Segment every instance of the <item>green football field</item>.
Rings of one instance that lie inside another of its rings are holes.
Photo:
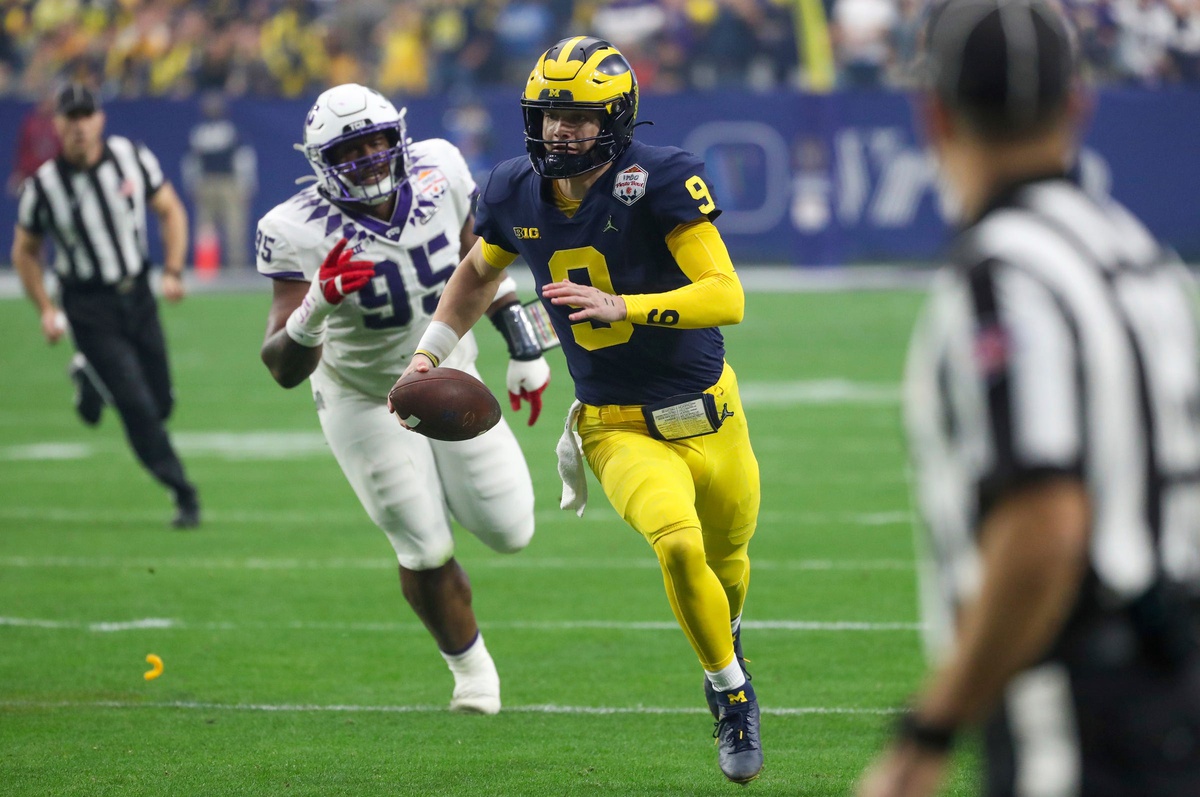
[[[698,664],[668,609],[654,555],[614,514],[595,483],[585,518],[561,511],[553,451],[571,391],[559,352],[543,418],[533,429],[505,408],[534,473],[538,530],[528,550],[501,557],[463,533],[458,555],[472,578],[477,613],[502,677],[505,710],[495,717],[457,716],[446,711],[453,678],[401,596],[391,546],[365,515],[321,438],[307,385],[289,392],[276,387],[258,359],[269,294],[196,294],[177,307],[163,307],[179,401],[171,429],[204,503],[204,526],[199,532],[169,532],[170,499],[137,465],[110,410],[96,430],[83,427],[72,412],[66,346],[46,348],[27,302],[0,300],[3,387],[0,403],[0,795],[704,795],[736,792],[719,774]],[[739,375],[762,473],[762,515],[751,549],[753,577],[746,609],[744,641],[763,711],[764,772],[745,794],[844,796],[885,737],[887,726],[923,671],[915,593],[911,523],[897,395],[906,339],[921,299],[916,292],[750,294],[744,324],[727,331],[729,358]],[[502,343],[485,323],[480,367],[490,386],[503,393]],[[151,652],[166,663],[161,678],[144,680]],[[969,767],[960,767],[950,793],[968,794]]]

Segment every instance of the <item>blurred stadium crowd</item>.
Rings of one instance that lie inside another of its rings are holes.
[[[370,83],[388,94],[424,95],[522,83],[537,55],[561,36],[584,31],[610,39],[628,54],[646,91],[661,92],[741,86],[762,90],[780,86],[820,87],[813,73],[824,59],[839,88],[902,86],[911,80],[911,64],[925,0],[209,0],[0,0],[0,96],[41,97],[65,76],[101,86],[107,96],[186,96],[215,89],[229,95],[305,97],[328,85],[351,81]],[[1151,85],[1200,82],[1200,0],[1064,0],[1080,31],[1081,49],[1090,73],[1100,82]]]

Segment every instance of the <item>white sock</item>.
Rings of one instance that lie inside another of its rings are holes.
[[[746,682],[744,673],[735,658],[728,666],[717,672],[710,672],[706,670],[706,675],[713,687],[718,691],[727,691],[742,687]]]
[[[501,708],[499,675],[480,633],[466,650],[458,654],[441,653],[454,677],[455,685],[449,707],[451,711],[478,714],[497,714]]]
[[[740,630],[741,618],[740,614],[731,620],[731,634],[736,636]]]
[[[441,653],[449,668],[456,678],[495,674],[495,666],[488,652],[480,631],[470,646],[461,653],[453,654]]]

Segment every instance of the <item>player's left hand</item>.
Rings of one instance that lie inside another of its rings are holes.
[[[856,791],[857,797],[932,797],[936,795],[943,779],[949,756],[945,753],[933,752],[909,743],[900,742],[892,744],[876,762],[867,770]]]
[[[531,409],[528,425],[532,426],[538,420],[542,407],[542,394],[548,385],[551,374],[550,367],[542,356],[531,361],[509,360],[506,381],[511,406],[514,411],[520,411],[522,399],[528,401]]]
[[[164,271],[161,284],[163,297],[172,303],[176,303],[183,299],[185,295],[185,291],[182,276],[169,271]]]
[[[542,295],[556,305],[567,305],[581,309],[568,315],[571,322],[590,320],[612,323],[626,320],[627,314],[626,304],[622,297],[607,293],[591,286],[576,284],[568,280],[543,285]]]

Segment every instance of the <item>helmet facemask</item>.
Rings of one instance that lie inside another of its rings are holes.
[[[306,154],[316,173],[322,190],[332,200],[374,205],[385,201],[398,191],[408,174],[408,152],[403,109],[397,120],[362,127],[317,146],[306,147]],[[383,133],[389,144],[387,149],[342,163],[332,162],[332,156],[341,145],[359,138],[370,137],[378,133]]]
[[[373,205],[386,201],[404,184],[410,169],[404,107],[399,110],[379,92],[359,84],[347,83],[326,90],[319,95],[305,120],[303,144],[294,145],[307,159],[322,193],[331,200]],[[353,162],[335,163],[332,156],[338,148],[359,138],[379,134],[386,136],[387,148],[373,155],[356,158]]]
[[[577,36],[563,39],[544,53],[532,70],[521,99],[525,128],[526,147],[534,170],[541,177],[557,179],[579,176],[616,160],[631,144],[638,108],[638,90],[636,76],[628,60],[607,41],[588,36]],[[545,114],[551,112],[599,112],[600,130],[595,136],[570,140],[547,140],[544,129]],[[580,150],[586,145],[587,150],[572,153],[560,151],[563,145]]]
[[[526,146],[535,172],[542,177],[558,179],[578,176],[615,160],[629,146],[636,112],[636,99],[627,93],[610,103],[589,103],[549,100],[522,100],[525,128]],[[551,140],[544,138],[544,113],[551,110],[599,111],[601,115],[600,131],[596,136],[575,139]],[[573,145],[580,146],[590,142],[592,146],[585,151],[574,153],[552,151],[551,146]]]

